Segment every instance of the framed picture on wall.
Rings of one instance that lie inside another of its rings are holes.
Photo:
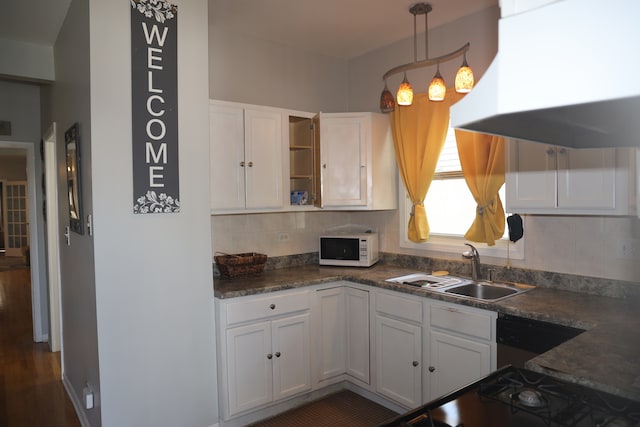
[[[69,211],[69,225],[71,230],[79,234],[83,234],[83,220],[81,182],[80,145],[78,122],[76,123],[65,132],[66,167],[67,165],[67,188]]]

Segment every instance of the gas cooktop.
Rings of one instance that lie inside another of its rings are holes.
[[[542,374],[509,366],[497,371],[482,379],[459,390],[382,424],[383,427],[406,426],[463,426],[467,427],[482,426],[516,426],[520,427],[535,426],[588,426],[597,427],[640,426],[640,402],[635,402],[575,384],[562,381]]]

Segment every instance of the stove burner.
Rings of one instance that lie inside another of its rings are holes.
[[[518,401],[520,403],[525,406],[533,408],[541,408],[546,406],[547,404],[546,400],[540,392],[532,389],[525,388],[520,391],[512,394],[511,393],[511,398]]]

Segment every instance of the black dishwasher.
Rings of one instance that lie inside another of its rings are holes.
[[[582,333],[584,330],[537,320],[499,313],[496,323],[497,355],[497,368],[508,365],[523,368],[525,362]]]

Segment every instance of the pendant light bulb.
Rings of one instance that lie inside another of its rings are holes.
[[[398,105],[407,106],[411,105],[413,101],[413,90],[410,84],[407,79],[405,71],[404,78],[398,89],[396,97]]]
[[[388,91],[387,82],[385,78],[385,85],[381,95],[380,102],[380,108],[381,112],[385,113],[389,113],[395,110],[395,101],[393,96],[389,90]]]
[[[428,89],[428,97],[430,101],[443,101],[445,97],[446,91],[446,86],[444,80],[441,75],[439,69],[439,63],[438,65],[437,72],[430,83]]]
[[[469,66],[466,60],[466,51],[463,58],[463,62],[461,66],[457,72],[455,80],[455,88],[456,92],[461,93],[467,93],[471,91],[474,85],[474,77],[472,69]]]

